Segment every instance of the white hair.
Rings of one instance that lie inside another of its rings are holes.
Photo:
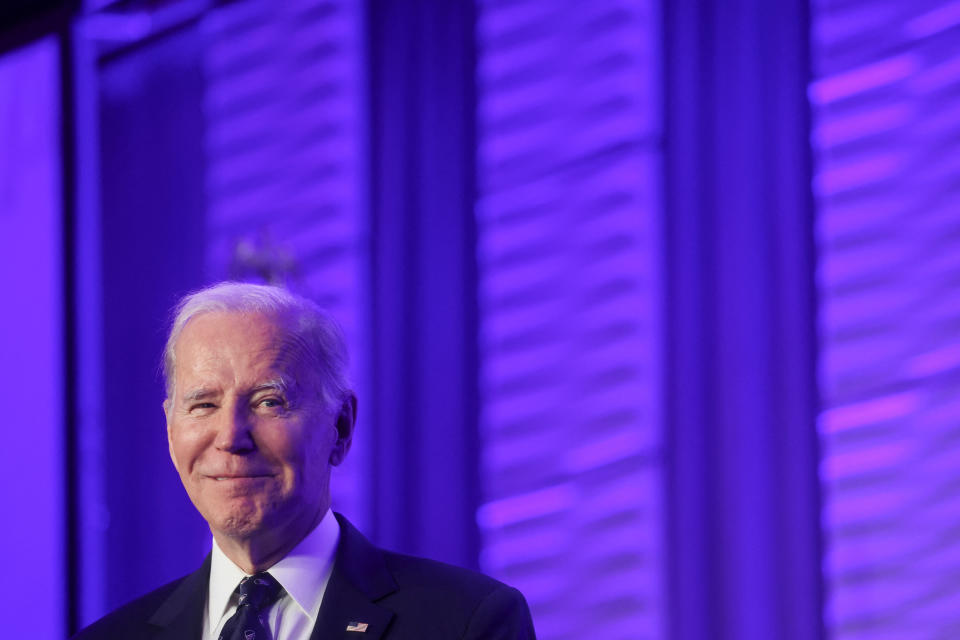
[[[319,391],[327,406],[333,408],[343,402],[351,393],[346,371],[348,360],[346,347],[341,330],[335,321],[313,301],[276,286],[227,281],[219,283],[187,295],[174,307],[172,324],[164,349],[162,367],[168,401],[172,400],[175,365],[175,345],[184,328],[191,319],[203,314],[217,312],[265,315],[282,324],[303,346],[308,360],[318,375],[321,387]]]

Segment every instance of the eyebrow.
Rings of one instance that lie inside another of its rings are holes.
[[[284,379],[279,378],[266,381],[257,385],[248,391],[247,395],[251,395],[266,391],[274,391],[286,395],[290,387]],[[220,391],[216,389],[206,387],[202,387],[193,390],[183,395],[182,400],[185,404],[211,398],[220,395]]]
[[[249,391],[249,396],[264,391],[274,391],[285,395],[288,392],[289,386],[284,379],[280,378],[278,379],[270,380],[257,385]]]
[[[212,397],[219,394],[219,392],[210,388],[198,388],[187,393],[182,396],[182,402],[187,403],[192,402]]]

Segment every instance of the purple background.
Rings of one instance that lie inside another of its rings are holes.
[[[283,283],[328,307],[345,328],[360,405],[356,446],[334,479],[335,505],[380,545],[486,571],[524,591],[541,638],[809,639],[947,638],[960,632],[960,536],[957,529],[958,439],[960,231],[960,3],[940,0],[914,2],[710,0],[503,1],[187,0],[116,2],[91,0],[0,25],[0,222],[5,309],[0,341],[6,397],[2,548],[30,588],[0,587],[3,600],[16,611],[8,636],[58,638],[134,597],[195,568],[209,548],[209,532],[186,498],[167,456],[158,363],[171,304],[189,290],[229,277]]]
[[[32,605],[31,624],[14,627],[46,638],[62,637],[66,622],[64,571],[66,560],[64,537],[68,515],[65,509],[64,462],[66,457],[64,432],[65,414],[64,388],[63,281],[60,151],[58,137],[59,99],[57,42],[52,38],[46,38],[0,58],[0,190],[0,271],[4,293],[2,335],[0,342],[0,387],[7,398],[0,460],[3,476],[2,505],[6,512],[0,531],[0,543],[9,573],[3,593],[18,611],[25,611],[21,593],[50,594],[53,607]]]

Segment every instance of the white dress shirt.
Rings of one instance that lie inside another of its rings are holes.
[[[279,600],[269,608],[265,618],[273,640],[308,640],[314,627],[331,572],[339,536],[339,525],[329,509],[321,521],[289,554],[268,570],[284,589]],[[213,541],[207,603],[204,615],[203,640],[216,640],[226,622],[237,609],[237,597],[234,592],[240,581],[248,575],[231,561]]]

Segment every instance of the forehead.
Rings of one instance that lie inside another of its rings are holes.
[[[218,312],[203,313],[189,320],[176,341],[174,348],[176,367],[176,377],[212,367],[219,367],[228,364],[235,368],[263,367],[284,370],[289,370],[301,362],[304,356],[302,345],[278,319],[262,314],[252,313]]]

